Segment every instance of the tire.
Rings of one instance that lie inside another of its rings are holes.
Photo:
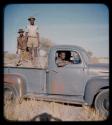
[[[96,111],[98,111],[100,115],[102,115],[104,117],[108,117],[109,113],[109,90],[107,89],[102,90],[100,93],[98,93],[95,99],[95,107]]]
[[[15,88],[7,87],[5,88],[4,89],[4,104],[5,104],[9,101],[14,104],[18,103],[18,98],[15,90],[13,89]]]

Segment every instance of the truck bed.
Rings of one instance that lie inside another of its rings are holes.
[[[8,74],[6,73],[13,74],[18,74],[20,75],[25,79],[26,83],[27,93],[35,93],[33,92],[41,94],[42,93],[46,93],[46,70],[38,68],[33,68],[17,67],[4,67],[4,74]]]

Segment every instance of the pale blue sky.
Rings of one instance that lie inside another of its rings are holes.
[[[36,25],[37,23],[39,27],[40,37],[44,37],[49,39],[55,44],[66,44],[77,45],[82,47],[93,52],[94,56],[108,57],[109,55],[109,15],[108,8],[103,4],[8,4],[4,9],[4,50],[7,51],[15,53],[16,51],[17,38],[18,34],[17,32],[19,28],[21,28],[25,29],[26,25],[28,24],[28,20],[27,20],[29,16],[35,16],[36,20]]]

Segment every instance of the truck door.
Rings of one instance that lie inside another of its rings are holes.
[[[49,73],[49,79],[50,77],[48,88],[48,93],[51,94],[55,94],[72,95],[83,95],[84,93],[85,84],[86,84],[85,80],[86,74],[86,70],[84,64],[83,59],[80,54],[76,51],[65,51],[66,55],[65,59],[66,65],[62,66],[61,61],[59,57],[59,53],[61,52],[57,51],[56,56],[56,60],[58,59],[58,61],[56,61],[55,65],[56,65]],[[57,64],[60,63],[60,65]],[[58,54],[58,57],[57,56]]]

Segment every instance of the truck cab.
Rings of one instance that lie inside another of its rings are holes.
[[[48,93],[51,94],[56,94],[69,95],[84,96],[85,85],[86,85],[88,73],[88,68],[86,63],[84,60],[83,54],[82,54],[84,50],[80,48],[72,46],[57,46],[53,48],[52,49],[49,55],[49,64],[48,68],[49,72],[48,77],[50,78],[49,80]],[[69,62],[67,65],[60,67],[57,65],[56,60],[58,57],[60,52],[64,52],[66,56],[65,59],[65,60]]]

